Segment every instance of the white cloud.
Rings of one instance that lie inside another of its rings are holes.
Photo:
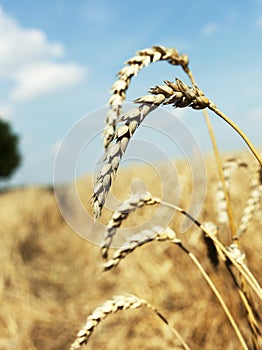
[[[63,63],[57,63],[57,60],[64,55],[65,50],[62,44],[55,42],[50,42],[43,31],[33,28],[23,28],[12,18],[6,14],[0,6],[0,79],[3,79],[14,82],[14,86],[9,95],[16,100],[21,100],[33,98],[77,83],[85,76],[86,69],[75,64]]]
[[[18,72],[16,78],[17,84],[15,88],[11,91],[11,98],[17,101],[24,100],[47,94],[48,93],[59,89],[63,89],[64,87],[69,85],[71,86],[79,82],[85,74],[85,70],[82,68],[74,64],[61,64],[49,62],[42,62],[26,66]]]
[[[205,36],[210,36],[214,34],[218,31],[219,28],[217,24],[213,22],[209,22],[211,23],[207,23],[203,28],[202,27],[201,34]]]

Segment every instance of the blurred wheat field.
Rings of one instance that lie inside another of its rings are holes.
[[[198,271],[181,251],[167,242],[150,243],[134,252],[112,271],[102,273],[101,265],[102,261],[99,247],[81,238],[69,228],[62,218],[56,203],[53,192],[49,189],[33,187],[6,192],[0,195],[0,221],[1,239],[0,259],[1,265],[0,288],[0,349],[29,349],[68,349],[81,325],[85,322],[86,316],[105,300],[117,294],[132,293],[148,301],[160,310],[193,349],[239,349],[239,343],[222,309]],[[140,347],[144,349],[181,349],[170,330],[151,312],[142,308],[137,310],[129,310],[110,317],[97,327],[85,348],[130,349]],[[185,235],[187,243],[206,269],[221,292],[247,341],[248,345],[252,348],[245,311],[226,268],[221,263],[215,268],[208,259],[206,247],[197,228],[191,228]],[[261,266],[261,252],[262,246],[261,231],[262,223],[261,212],[257,212],[247,231],[239,241],[246,254],[248,265],[260,284],[262,283]],[[156,176],[146,167],[120,171],[114,191],[116,196],[122,200],[129,196],[130,189],[127,183],[131,183],[133,178],[141,178],[149,191],[154,195],[161,195],[161,187]],[[214,194],[217,186],[216,163],[209,158],[207,162],[208,176],[208,192],[200,215],[201,221],[216,221]],[[241,216],[248,194],[247,172],[241,170],[234,177],[234,185],[231,192],[235,218],[237,223]],[[180,206],[187,207],[192,185],[188,170],[182,161],[177,164],[180,182]],[[92,192],[91,176],[78,180],[78,190],[83,201],[89,206],[88,200]],[[137,219],[142,221],[156,209],[149,207],[139,210],[128,218],[128,225],[137,224]],[[177,230],[181,220],[176,214],[170,226]],[[253,295],[254,302],[260,315],[262,310],[261,306]]]

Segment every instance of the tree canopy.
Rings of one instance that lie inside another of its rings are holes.
[[[13,132],[9,123],[0,118],[0,180],[5,180],[12,176],[15,171],[21,163],[21,155],[19,151],[19,139],[18,135]]]

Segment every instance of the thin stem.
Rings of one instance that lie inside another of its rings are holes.
[[[203,113],[207,126],[210,137],[212,143],[213,149],[215,155],[216,161],[218,167],[219,177],[222,184],[222,187],[224,194],[226,202],[229,222],[231,232],[231,236],[232,238],[236,236],[236,229],[233,217],[232,209],[230,203],[229,195],[225,182],[221,160],[217,145],[216,139],[214,133],[210,119],[206,110],[204,108]],[[193,75],[193,74],[187,66],[184,70],[187,74],[191,81],[193,86],[196,85],[195,79]]]
[[[219,176],[222,186],[223,191],[225,198],[226,203],[229,222],[229,223],[231,234],[233,241],[236,236],[236,229],[233,216],[232,208],[230,202],[229,194],[226,185],[223,170],[221,158],[218,149],[214,133],[208,113],[206,109],[204,109],[203,112],[204,116],[208,129],[213,147],[213,150],[215,155],[216,161],[218,168]]]
[[[178,331],[172,326],[171,325],[167,319],[154,307],[151,304],[147,303],[148,308],[150,308],[165,324],[169,327],[172,332],[180,342],[182,346],[183,346],[185,350],[191,350],[191,348],[187,345]]]
[[[250,329],[251,329],[252,334],[252,338],[254,349],[255,350],[259,350],[258,343],[258,327],[256,317],[254,312],[255,310],[254,306],[252,305],[249,293],[245,286],[246,286],[246,281],[245,281],[243,276],[242,275],[240,276],[241,282],[241,287],[239,284],[234,274],[230,265],[226,263],[226,267],[236,287],[246,311],[246,313]]]
[[[181,244],[179,244],[181,247],[189,256],[200,271],[203,276],[209,285],[215,295],[220,303],[230,322],[242,346],[242,348],[248,350],[248,347],[233,317],[230,312],[221,295],[212,281],[206,272],[197,258]]]
[[[225,181],[220,154],[219,153],[213,129],[208,113],[204,108],[203,113],[211,140],[218,168],[219,176],[221,182],[226,204],[230,230],[232,240],[239,246],[238,240],[238,236],[236,234],[236,228],[233,215],[232,208],[230,201],[229,194]],[[258,349],[258,334],[256,324],[256,319],[253,312],[252,306],[249,301],[248,295],[248,291],[246,289],[246,280],[241,273],[240,276],[242,283],[242,289],[238,284],[229,265],[230,264],[226,264],[236,285],[239,294],[246,310],[248,320],[253,337],[253,344],[255,349]],[[189,69],[185,70],[188,75],[191,81],[193,86],[196,85],[193,75]]]
[[[254,146],[244,132],[229,118],[221,111],[217,108],[215,104],[210,101],[208,108],[218,115],[219,116],[229,124],[241,137],[245,142],[251,151],[258,161],[260,165],[261,167],[262,165],[262,158],[255,148]]]
[[[207,126],[210,137],[212,143],[213,149],[215,155],[216,161],[218,168],[219,176],[222,186],[223,191],[225,198],[226,203],[229,222],[232,240],[236,235],[236,229],[234,221],[233,214],[230,202],[229,194],[226,186],[224,176],[221,159],[220,156],[217,145],[215,136],[210,119],[208,115],[208,111],[204,108],[203,113]],[[195,86],[196,82],[193,74],[189,68],[188,66],[184,67],[183,68],[185,72],[188,76],[193,86]]]

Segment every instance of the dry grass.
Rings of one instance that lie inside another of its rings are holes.
[[[152,243],[137,250],[113,271],[101,274],[101,254],[99,248],[81,239],[67,227],[60,216],[52,193],[46,189],[29,188],[0,195],[1,249],[1,284],[0,349],[67,349],[86,318],[92,311],[106,300],[117,294],[132,293],[146,299],[165,315],[171,325],[175,327],[192,349],[239,349],[239,343],[216,298],[204,282],[198,269],[193,267],[189,268],[189,258],[179,250],[167,243]],[[89,341],[87,348],[99,348],[118,349],[121,343],[123,349],[142,347],[146,349],[162,349],[179,347],[172,332],[164,326],[145,309],[134,311],[130,310],[111,317],[100,324]],[[244,309],[226,268],[221,263],[215,268],[206,256],[206,246],[198,229],[193,227],[186,235],[190,249],[202,264],[219,289],[246,339],[250,338]],[[262,283],[260,267],[262,243],[259,233],[262,225],[260,213],[256,211],[246,233],[240,237],[241,245],[245,251],[250,269],[260,283]],[[215,170],[214,162],[210,159],[208,169],[209,186],[200,221],[217,221],[213,197],[216,192],[218,179]],[[236,173],[234,178],[233,195],[233,202],[238,201],[233,214],[240,218],[249,195],[248,181],[243,187],[242,172]],[[129,190],[126,186],[127,176],[130,181],[136,174],[136,169],[126,169],[119,173],[115,190],[124,198],[129,198]],[[154,211],[154,206],[145,206],[128,216],[128,225],[136,224],[138,219],[142,221]],[[186,194],[190,189],[190,179],[184,166],[181,162],[177,167],[182,183],[182,192]],[[156,187],[154,177],[150,177],[150,170],[145,167],[143,173],[147,180],[148,190],[159,197],[161,191]],[[86,192],[92,193],[91,182],[88,178],[79,181],[79,190],[82,197],[86,197]],[[258,314],[262,312],[261,304],[253,294],[254,301]],[[175,229],[179,228],[177,217],[170,225]],[[181,206],[186,207],[187,203],[185,198],[181,198]],[[252,349],[250,339],[248,345]],[[243,160],[251,162],[249,158]]]

